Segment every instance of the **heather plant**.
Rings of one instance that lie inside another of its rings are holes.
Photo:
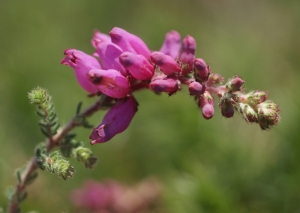
[[[26,187],[37,178],[38,170],[43,170],[55,174],[65,180],[73,176],[75,170],[68,159],[75,158],[87,168],[93,168],[98,159],[84,142],[76,140],[76,134],[71,131],[76,127],[93,128],[89,137],[91,145],[107,142],[127,129],[138,110],[144,110],[135,96],[136,92],[143,89],[158,94],[164,93],[168,96],[175,96],[185,84],[191,96],[201,112],[204,119],[211,119],[215,112],[215,108],[219,108],[224,118],[231,118],[237,112],[247,123],[257,123],[262,130],[268,130],[280,121],[279,106],[269,99],[266,91],[254,90],[247,92],[244,86],[245,81],[239,76],[234,76],[227,81],[219,74],[213,72],[213,64],[209,65],[201,58],[196,58],[196,41],[192,36],[188,35],[182,39],[179,33],[175,31],[171,31],[166,34],[164,42],[159,51],[151,51],[142,39],[120,28],[115,27],[110,31],[109,35],[96,31],[91,42],[96,51],[91,55],[76,49],[66,49],[61,64],[69,66],[74,70],[75,76],[79,84],[95,102],[82,111],[82,103],[78,104],[74,117],[65,125],[61,127],[50,95],[47,90],[39,87],[32,90],[28,96],[31,103],[37,107],[36,114],[40,117],[39,126],[46,139],[43,143],[38,144],[35,149],[35,154],[29,162],[22,168],[16,170],[17,184],[6,191],[9,202],[7,212],[12,213],[21,212],[20,205],[27,196]],[[110,212],[135,212],[139,209],[147,210],[159,197],[160,187],[157,183],[150,182],[140,183],[143,184],[132,191],[116,182],[102,183],[89,182],[83,189],[73,193],[72,199],[77,206],[86,208],[91,212],[101,211]],[[108,110],[99,125],[94,128],[87,119],[101,110]],[[131,196],[141,199],[138,203],[128,201],[128,190]],[[147,192],[154,195],[147,197]]]

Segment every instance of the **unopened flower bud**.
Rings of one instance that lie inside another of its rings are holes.
[[[86,168],[92,168],[95,164],[97,160],[97,158],[95,157],[90,149],[82,146],[80,146],[72,150],[72,155],[79,161],[84,163]]]
[[[267,100],[267,101],[257,105],[258,113],[258,122],[260,126],[263,130],[270,129],[271,126],[275,125],[280,121],[279,108],[277,104],[276,104],[271,101]]]
[[[158,66],[163,73],[167,75],[170,75],[174,73],[182,71],[180,66],[172,57],[161,52],[153,52],[150,57],[151,61]]]
[[[128,81],[126,77],[125,77],[119,72],[115,70],[111,69],[107,70],[97,69],[93,69],[88,72],[88,75],[91,82],[98,87],[99,90],[106,95],[111,97],[114,98],[122,98],[126,96],[127,96],[130,91],[130,86]]]
[[[241,114],[242,114],[244,119],[248,122],[256,122],[257,124],[258,120],[258,116],[257,113],[250,105],[242,103],[240,103],[238,104],[239,108],[238,109]]]
[[[120,56],[119,58],[120,62],[130,73],[133,77],[139,80],[144,80],[151,79],[154,73],[154,68],[152,64],[142,55],[136,54],[129,52],[123,52]]]
[[[237,76],[232,77],[234,78],[229,79],[229,80],[226,84],[226,88],[230,91],[234,92],[236,91],[240,91],[242,86],[243,85],[245,81],[243,80],[239,77]]]
[[[214,113],[214,101],[212,95],[207,91],[205,91],[200,97],[199,102],[198,104],[202,111],[202,114],[205,119],[209,119],[213,117]]]
[[[45,159],[44,164],[44,169],[52,173],[58,174],[57,175],[65,180],[68,178],[73,177],[74,173],[74,168],[69,162],[69,161],[63,158],[59,151],[55,151],[51,153],[50,154],[49,156],[45,156],[43,153],[39,160],[44,159]]]
[[[204,93],[204,88],[201,83],[200,83],[196,81],[193,82],[191,82],[188,86],[188,90],[189,88],[190,95],[194,95],[196,96],[200,95]]]
[[[74,69],[77,80],[82,88],[91,94],[95,94],[99,91],[97,87],[92,83],[90,82],[88,77],[87,76],[88,71],[92,69],[101,69],[101,67],[97,59],[81,51],[74,49],[68,49],[67,51],[66,49],[64,53],[65,57],[60,63],[65,65],[70,66]]]
[[[199,58],[198,58],[194,60],[195,75],[196,79],[201,82],[206,81],[207,81],[210,73],[210,70],[208,66],[203,59]]]
[[[231,102],[227,99],[221,99],[220,104],[219,102],[219,106],[221,109],[221,113],[224,117],[229,118],[233,117],[234,113],[234,107]]]
[[[123,51],[122,50],[120,47],[110,41],[103,41],[99,42],[95,42],[95,45],[96,53],[94,53],[94,55],[100,58],[104,69],[113,69],[118,71],[124,76],[128,75],[127,74],[126,70],[122,65],[119,60],[119,57]]]
[[[251,105],[256,105],[261,103],[267,100],[267,96],[268,96],[267,92],[263,91],[255,90],[243,95],[240,95],[240,100],[245,103],[249,103]]]
[[[195,58],[196,42],[194,38],[188,35],[183,39],[181,54],[180,52],[179,59],[179,61],[181,61],[183,65],[187,66],[185,68],[186,73],[190,72],[193,68],[193,66]]]
[[[181,45],[181,38],[180,34],[176,31],[172,30],[166,34],[164,42],[160,50],[160,52],[164,53],[165,54],[170,56],[175,59],[177,57],[178,57],[179,52]]]
[[[224,79],[221,75],[213,73],[211,73],[208,78],[207,82],[206,83],[207,86],[213,86],[218,85],[223,83]]]
[[[90,136],[91,142],[92,145],[97,143],[101,143],[109,141],[112,138],[117,134],[122,132],[127,129],[131,121],[137,110],[137,104],[135,100],[132,96],[131,96],[124,99],[118,101],[115,105],[111,107],[104,117],[100,125],[96,128],[95,128]]]
[[[148,58],[150,57],[151,52],[147,46],[142,39],[141,39],[135,35],[132,34],[120,28],[116,27],[114,27],[109,34],[113,43],[114,43],[121,47],[123,51],[126,51],[134,53],[140,54]]]
[[[170,95],[174,94],[176,91],[180,89],[180,81],[176,80],[178,79],[170,78],[167,78],[163,79],[157,79],[151,82],[149,85],[152,91],[153,90],[155,92],[166,92]]]
[[[95,30],[94,33],[93,38],[91,42],[93,47],[96,48],[97,43],[105,41],[106,42],[111,42],[111,39],[109,35],[99,32],[101,31]]]

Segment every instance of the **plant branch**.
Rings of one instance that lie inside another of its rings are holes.
[[[107,98],[103,97],[99,100],[98,100],[88,107],[78,115],[74,116],[69,123],[68,122],[65,126],[58,130],[58,132],[52,137],[48,138],[46,142],[46,146],[47,152],[51,151],[54,147],[60,146],[60,142],[67,134],[69,132],[74,128],[81,125],[76,121],[78,120],[78,116],[83,117],[88,117],[92,115],[96,112],[101,109],[101,105],[105,102]],[[37,158],[35,155],[29,162],[26,166],[24,173],[23,171],[21,177],[21,181],[16,185],[15,189],[14,194],[10,200],[8,211],[8,213],[19,213],[20,209],[19,205],[20,203],[18,198],[19,198],[21,194],[25,191],[26,185],[27,187],[26,182],[31,175],[35,172],[38,167],[37,164]]]

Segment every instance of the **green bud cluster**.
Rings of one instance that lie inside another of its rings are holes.
[[[267,93],[263,91],[261,91],[255,90],[257,91],[252,91],[245,95],[241,94],[239,97],[240,102],[236,104],[236,107],[239,112],[243,115],[244,119],[248,122],[254,122],[259,124],[262,130],[267,130],[278,123],[280,120],[280,116],[279,114],[280,110],[277,104],[276,104],[270,100],[267,100]]]
[[[65,180],[68,178],[73,177],[74,172],[74,168],[69,162],[69,161],[64,158],[59,151],[55,151],[51,153],[48,156],[46,153],[46,149],[42,149],[42,150],[39,149],[36,154],[37,154],[37,163],[40,169],[45,170],[49,172],[57,174],[57,175]]]
[[[90,149],[85,147],[80,146],[75,149],[74,148],[72,154],[79,162],[83,162],[86,168],[92,168],[95,164],[97,162],[97,158],[95,157]]]
[[[90,149],[85,147],[84,146],[83,142],[77,141],[74,139],[75,135],[76,134],[68,134],[65,138],[65,139],[61,141],[60,146],[60,150],[62,154],[66,157],[72,157],[76,159],[80,162],[83,162],[86,167],[88,168],[92,168],[95,164],[97,162],[97,158],[95,157]]]
[[[33,104],[37,106],[37,113],[41,120],[39,121],[39,125],[42,132],[46,137],[50,138],[57,133],[58,127],[59,129],[59,124],[57,120],[56,113],[54,109],[54,106],[51,100],[52,99],[51,97],[45,89],[38,87],[34,89],[28,94],[28,96],[31,104]]]

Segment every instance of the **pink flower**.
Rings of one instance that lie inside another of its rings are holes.
[[[190,93],[190,95],[194,95],[196,96],[200,95],[204,93],[204,87],[198,82],[195,81],[190,83],[188,88]]]
[[[198,104],[202,111],[202,114],[205,119],[209,119],[213,117],[214,113],[214,101],[212,95],[207,91],[205,91],[203,95],[200,96],[200,99]]]
[[[195,75],[196,77],[200,82],[207,81],[210,73],[210,69],[209,68],[203,59],[199,58],[198,58],[196,59],[195,59],[194,63],[195,71]]]
[[[170,96],[171,95],[174,94],[176,91],[180,89],[180,81],[176,79],[172,78],[163,78],[159,79],[160,78],[153,80],[149,85],[150,88],[155,92],[168,92]]]
[[[121,189],[117,184],[113,182],[103,183],[98,183],[100,182],[89,180],[91,181],[86,181],[83,187],[79,189],[73,191],[71,195],[71,199],[75,206],[91,211],[95,211],[103,209],[109,209],[114,201],[116,196],[116,195],[121,193]]]
[[[226,88],[230,91],[234,91],[232,92],[239,91],[240,91],[242,87],[242,85],[246,82],[238,76],[234,76],[233,78],[229,79],[227,83],[226,84]]]
[[[130,123],[137,110],[137,103],[134,98],[131,96],[124,99],[117,101],[117,103],[113,106],[110,109],[106,114],[103,119],[100,125],[96,128],[95,128],[90,136],[91,142],[92,145],[97,143],[101,143],[109,141],[112,138],[117,134],[122,132],[126,130]]]
[[[101,31],[95,30],[94,33],[93,38],[91,42],[93,47],[96,48],[96,45],[97,43],[105,41],[106,42],[111,42],[111,39],[109,35],[99,32]]]
[[[148,61],[146,57],[142,55],[136,54],[129,52],[124,52],[120,55],[119,59],[121,63],[130,73],[133,77],[139,80],[144,80],[151,79],[154,73],[154,68],[152,64]]]
[[[221,113],[224,117],[229,118],[233,117],[234,113],[234,107],[230,101],[231,100],[226,99],[222,99],[219,104],[220,110],[221,108]]]
[[[101,69],[101,67],[97,59],[81,51],[74,49],[68,49],[64,51],[65,58],[60,63],[71,67],[74,68],[76,78],[82,88],[91,94],[95,94],[99,91],[97,87],[92,83],[90,81],[87,75],[88,72],[92,69]]]
[[[183,39],[181,54],[180,52],[179,58],[179,62],[180,61],[185,65],[187,65],[187,70],[188,72],[192,70],[195,58],[196,42],[194,38],[188,35]]]
[[[126,51],[134,53],[140,54],[148,58],[150,57],[151,52],[147,46],[143,41],[143,40],[136,36],[120,28],[116,27],[114,27],[109,34],[113,43],[114,43],[121,47],[123,51]]]
[[[125,77],[119,72],[115,70],[111,69],[107,70],[97,69],[93,69],[88,72],[88,74],[90,81],[95,85],[96,85],[101,92],[113,98],[122,98],[128,95],[130,91],[130,86],[128,81],[126,77]]]
[[[106,69],[113,69],[119,71],[123,76],[127,76],[127,74],[126,70],[121,64],[119,60],[119,57],[123,51],[122,50],[120,47],[110,41],[106,41],[96,42],[95,40],[95,45],[96,53],[94,53],[94,55],[100,58],[102,63],[102,66]]]
[[[150,57],[151,61],[158,66],[163,73],[167,75],[170,75],[176,72],[180,72],[181,71],[181,67],[180,66],[172,57],[161,52],[153,52]]]
[[[165,54],[170,56],[175,59],[178,56],[181,45],[181,38],[180,34],[176,31],[172,30],[166,34],[164,42],[160,50],[160,52],[164,53]]]

